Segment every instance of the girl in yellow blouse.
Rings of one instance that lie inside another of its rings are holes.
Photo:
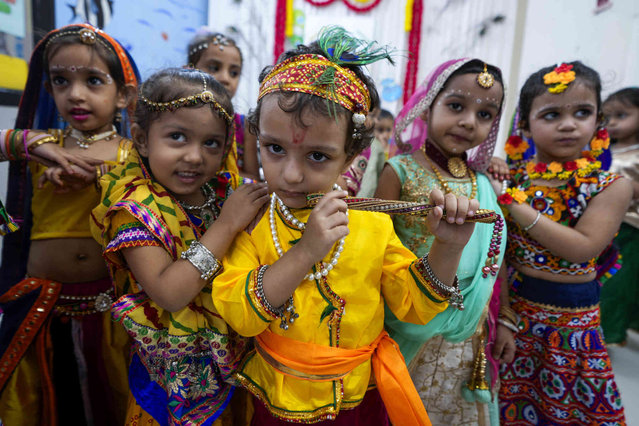
[[[436,205],[427,218],[435,240],[430,253],[418,260],[396,237],[390,217],[381,213],[348,211],[344,191],[333,186],[352,158],[370,143],[374,128],[366,126],[366,115],[379,103],[376,89],[360,65],[390,58],[387,49],[350,37],[341,27],[323,30],[316,42],[285,53],[275,67],[263,71],[257,107],[249,120],[260,142],[263,165],[271,196],[270,207],[251,232],[238,235],[223,262],[224,270],[213,282],[213,301],[220,315],[241,335],[256,336],[254,349],[244,358],[235,377],[256,397],[253,425],[315,423],[331,419],[333,424],[390,424],[431,424],[413,385],[397,347],[383,330],[384,302],[402,320],[425,324],[450,303],[461,304],[455,273],[463,248],[473,231],[473,224],[464,220],[478,209],[477,201],[434,190],[430,198]],[[327,192],[314,209],[305,208],[307,193]],[[441,220],[446,209],[447,220]]]

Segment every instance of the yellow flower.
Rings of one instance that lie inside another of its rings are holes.
[[[522,191],[517,188],[510,188],[508,192],[509,192],[515,201],[519,204],[523,203],[528,200],[526,199],[528,198],[527,194],[523,191]]]
[[[558,173],[562,171],[563,169],[561,163],[553,161],[548,166],[548,170],[553,173]]]
[[[558,74],[554,71],[552,71],[544,75],[544,85],[548,85],[560,82]]]
[[[596,138],[591,141],[591,148],[596,151],[599,151],[603,149],[604,147],[604,140]]]
[[[580,169],[583,168],[587,167],[589,163],[587,159],[583,158],[578,158],[580,159],[576,159],[575,162]]]
[[[567,87],[567,85],[562,83],[548,89],[549,92],[554,94],[558,94],[563,92]]]
[[[528,162],[526,165],[527,174],[531,176],[531,178],[534,173],[535,175],[534,164],[533,162]]]
[[[565,72],[558,74],[558,79],[561,83],[566,85],[570,83],[575,80],[575,72],[573,71],[567,71],[569,72]]]

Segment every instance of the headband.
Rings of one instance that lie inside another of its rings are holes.
[[[125,84],[132,84],[137,86],[137,79],[132,65],[125,51],[117,41],[103,31],[88,24],[75,24],[62,28],[56,32],[51,32],[50,37],[42,40],[38,45],[45,43],[43,52],[45,53],[51,43],[55,40],[61,37],[76,35],[79,36],[82,43],[90,46],[99,43],[110,52],[117,56],[122,67],[124,76]]]
[[[366,87],[354,72],[337,64],[321,55],[313,54],[302,54],[277,64],[265,78],[261,85],[258,100],[270,93],[277,91],[292,91],[310,94],[335,102],[353,113],[366,114],[370,109],[370,95]]]
[[[224,119],[227,125],[231,125],[234,119],[219,102],[215,98],[213,93],[207,89],[206,79],[204,73],[202,73],[203,88],[201,92],[196,94],[165,102],[155,102],[150,100],[143,95],[144,85],[140,91],[139,100],[148,110],[156,112],[174,111],[182,107],[194,106],[198,104],[210,104],[222,119]]]

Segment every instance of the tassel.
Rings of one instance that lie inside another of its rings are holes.
[[[477,353],[474,360],[473,369],[470,380],[463,385],[461,392],[464,399],[470,402],[490,403],[492,397],[489,384],[486,379],[486,369],[487,361],[485,353],[485,338],[486,330],[483,326]]]

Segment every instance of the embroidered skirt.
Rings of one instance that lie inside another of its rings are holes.
[[[625,425],[625,419],[619,391],[615,382],[610,360],[604,344],[600,324],[599,299],[599,288],[595,281],[582,284],[564,284],[524,277],[515,281],[513,288],[517,291],[511,298],[511,306],[521,316],[520,331],[515,338],[516,348],[515,358],[511,364],[503,364],[500,373],[502,383],[499,395],[500,413],[502,424],[515,425],[551,425],[572,424]]]

